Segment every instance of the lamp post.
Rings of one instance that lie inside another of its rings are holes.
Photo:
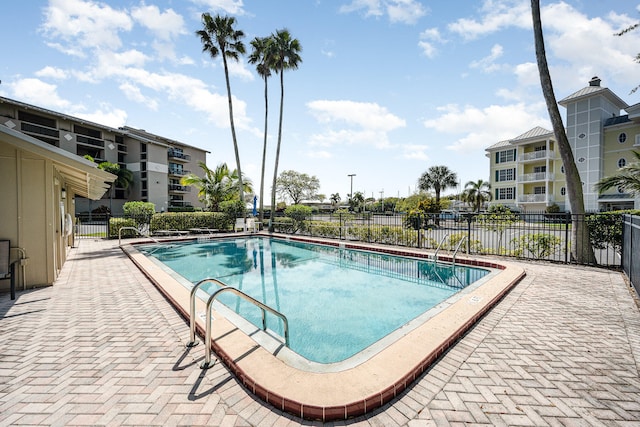
[[[351,202],[353,195],[353,177],[357,175],[355,174],[349,174],[346,176],[350,177],[350,187],[349,202],[351,208]]]

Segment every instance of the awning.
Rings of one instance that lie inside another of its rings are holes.
[[[19,149],[47,159],[52,161],[56,170],[65,178],[66,191],[94,200],[99,200],[109,188],[110,184],[116,180],[116,176],[97,168],[96,164],[86,159],[2,125],[0,125],[0,143],[12,145]]]

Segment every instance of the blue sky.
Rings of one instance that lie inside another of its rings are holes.
[[[248,51],[252,40],[286,27],[302,46],[300,68],[285,73],[284,127],[279,172],[290,169],[319,177],[322,194],[339,193],[344,200],[351,189],[348,174],[354,174],[353,189],[374,198],[413,194],[418,177],[432,165],[445,165],[457,173],[463,187],[468,180],[489,179],[489,165],[484,149],[498,141],[514,137],[538,125],[551,129],[541,92],[535,59],[529,0],[432,0],[118,0],[101,2],[84,0],[11,1],[3,6],[0,34],[4,42],[4,59],[0,64],[0,95],[114,127],[132,126],[211,151],[207,161],[210,168],[224,161],[235,168],[222,64],[203,53],[195,31],[200,29],[202,12],[226,14],[237,17],[237,29],[243,30]],[[640,48],[640,30],[615,38],[613,33],[640,20],[640,0],[542,0],[542,16],[548,59],[558,100],[582,88],[594,75],[631,105],[640,102],[640,92],[629,93],[640,81],[640,64],[633,61]],[[259,190],[264,116],[263,83],[245,57],[232,68],[231,81],[242,169]],[[277,77],[269,80],[270,111],[266,187],[269,192],[277,137],[279,82]]]

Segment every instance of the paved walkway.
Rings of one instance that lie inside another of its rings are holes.
[[[10,301],[8,294],[0,294],[0,425],[155,425],[274,426],[318,424],[291,417],[258,400],[248,393],[221,364],[205,372],[197,367],[203,355],[202,345],[187,352],[188,326],[112,241],[83,240],[71,255],[54,287],[20,292],[16,301]],[[410,426],[453,425],[640,425],[640,312],[620,273],[590,268],[523,262],[528,276],[406,393],[371,415],[333,425]]]

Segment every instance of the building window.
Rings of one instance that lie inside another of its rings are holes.
[[[546,188],[543,186],[538,186],[534,187],[534,194],[538,195],[545,194],[546,194]]]
[[[566,189],[565,187],[561,187],[560,192],[562,196],[565,196],[566,194]]]
[[[618,193],[623,194],[625,189],[622,187],[621,186],[617,187],[617,189]]]
[[[565,169],[563,164],[561,167],[561,173],[564,174],[565,173]]]
[[[619,169],[620,168],[624,168],[622,167],[626,166],[626,159],[624,158],[620,158],[617,163]]]
[[[618,139],[619,143],[625,143],[627,139],[627,137],[626,133],[623,132],[619,134]]]
[[[27,112],[23,111],[18,111],[18,119],[22,121],[31,123],[36,124],[50,128],[56,128],[56,120]]]
[[[495,191],[495,196],[496,200],[511,200],[515,199],[515,188],[511,187],[509,188],[497,188]]]
[[[514,149],[509,149],[511,150],[507,150],[496,152],[495,161],[497,163],[503,163],[515,161],[516,155],[516,150]]]
[[[534,173],[545,173],[546,171],[546,166],[538,166],[534,167]]]
[[[538,145],[540,146],[536,146],[534,149],[535,152],[544,151],[546,150],[546,146],[544,145]]]
[[[498,182],[511,181],[515,180],[515,168],[511,168],[507,169],[497,170],[495,172],[495,181]]]
[[[580,133],[578,136],[579,139],[583,139],[586,138],[586,134],[584,133]]]
[[[578,163],[584,163],[586,160],[586,158],[582,157],[581,157],[577,159]]]

